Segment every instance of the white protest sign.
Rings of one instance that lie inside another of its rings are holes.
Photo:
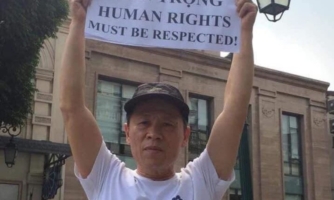
[[[128,45],[151,47],[158,47],[180,49],[212,50],[216,51],[235,52],[239,51],[240,41],[240,19],[236,12],[235,0],[93,0],[87,12],[85,32],[86,38],[107,42]]]

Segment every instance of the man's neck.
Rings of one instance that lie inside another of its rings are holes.
[[[171,178],[175,175],[175,173],[173,169],[166,170],[153,170],[149,169],[143,170],[139,167],[138,166],[137,172],[139,175],[152,180],[155,181],[163,181],[167,180]]]

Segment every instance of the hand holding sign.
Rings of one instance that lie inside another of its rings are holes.
[[[257,7],[251,0],[236,0],[237,10],[238,14],[241,19],[241,26],[242,32],[252,33],[257,13],[258,8]]]
[[[70,5],[70,11],[72,18],[73,21],[79,22],[83,23],[86,19],[86,13],[87,9],[90,4],[92,0],[71,0]]]

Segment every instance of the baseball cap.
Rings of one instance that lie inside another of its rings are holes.
[[[152,82],[154,83],[146,83],[138,86],[133,95],[131,99],[126,102],[124,106],[124,110],[128,113],[132,112],[137,104],[140,102],[154,98],[158,97],[168,101],[174,105],[178,108],[183,118],[188,123],[189,108],[180,92],[177,88],[171,85],[165,83],[157,82],[159,83]]]

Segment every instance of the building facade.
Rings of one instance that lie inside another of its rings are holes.
[[[330,138],[331,148],[330,152],[331,160],[331,169],[332,177],[331,175],[332,189],[332,199],[334,200],[334,91],[328,91],[327,93],[328,105],[328,118],[330,134],[331,135]]]
[[[248,117],[244,128],[238,160],[235,169],[237,179],[226,194],[223,200],[239,200],[243,199],[266,200],[332,200],[331,165],[331,140],[329,126],[329,117],[327,109],[327,83],[256,66]],[[219,53],[209,52],[162,49],[115,45],[91,40],[86,40],[86,68],[85,97],[87,106],[95,116],[108,147],[115,153],[131,168],[135,168],[135,163],[131,156],[130,150],[124,139],[122,127],[125,117],[122,107],[131,96],[136,86],[146,82],[165,82],[178,87],[191,108],[189,125],[191,126],[192,132],[188,147],[182,149],[174,170],[178,171],[190,161],[197,157],[204,147],[215,119],[223,109],[224,92],[231,62],[228,58],[219,57]],[[27,125],[19,137],[39,141],[44,140],[59,144],[68,144],[59,107],[59,71],[62,53],[68,32],[68,22],[61,28],[56,39],[46,41],[45,47],[41,52],[42,58],[36,74],[36,85],[39,90],[36,94],[34,111],[36,113],[27,120]],[[20,199],[40,200],[43,193],[46,155],[27,151],[19,154],[13,168],[7,168],[2,161],[0,165],[0,200],[2,191],[11,191]],[[74,175],[74,165],[72,157],[66,157],[61,173],[62,183],[54,199],[61,200],[76,200],[87,199],[78,181]],[[4,160],[2,151],[0,151],[0,160]]]

